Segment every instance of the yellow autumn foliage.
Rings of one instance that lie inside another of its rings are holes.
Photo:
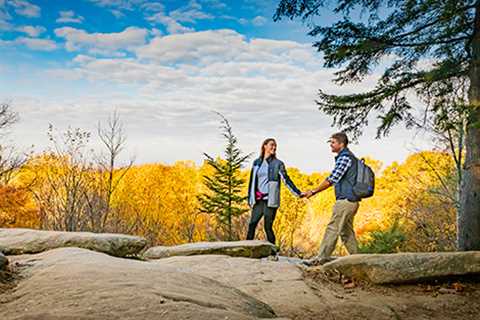
[[[376,192],[374,197],[362,201],[355,223],[356,232],[361,244],[366,245],[375,240],[375,236],[397,224],[405,239],[394,250],[413,251],[427,251],[454,250],[456,233],[455,222],[456,181],[454,164],[449,154],[433,151],[423,151],[411,155],[402,163],[394,163],[383,169],[382,162],[366,157],[366,162],[376,171]],[[197,196],[204,191],[203,176],[210,173],[207,165],[198,166],[188,160],[169,165],[156,163],[132,166],[120,181],[113,195],[107,230],[136,234],[146,237],[151,245],[168,245],[217,239],[215,219],[199,211]],[[68,193],[68,189],[47,190],[53,186],[44,182],[71,171],[63,160],[45,154],[31,158],[8,186],[0,186],[0,227],[23,227],[40,228],[46,212],[45,203],[35,194],[58,196],[58,204],[62,204],[61,197]],[[295,198],[286,187],[281,188],[282,205],[277,214],[274,226],[278,243],[286,255],[308,256],[316,253],[335,202],[333,188],[308,200]],[[328,172],[307,174],[295,168],[288,168],[288,173],[297,186],[302,190],[314,189],[328,176]],[[236,221],[235,226],[239,235],[245,235],[249,218],[248,213]],[[93,187],[100,174],[91,169],[77,173],[91,177],[85,188]],[[242,173],[247,182],[250,170],[246,167]],[[263,231],[259,225],[256,236],[263,239]],[[83,219],[91,218],[88,211]],[[90,224],[79,224],[88,229]],[[89,194],[95,190],[83,190]],[[338,253],[342,254],[341,246]]]

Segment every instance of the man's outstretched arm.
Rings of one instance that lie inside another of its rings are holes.
[[[348,169],[352,164],[352,160],[347,156],[341,156],[336,162],[335,167],[331,174],[315,189],[306,192],[306,197],[309,198],[314,195],[327,189],[331,186],[339,182],[343,176],[344,176]]]

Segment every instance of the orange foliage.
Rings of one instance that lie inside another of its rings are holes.
[[[38,228],[39,222],[36,208],[34,206],[31,201],[31,197],[27,190],[18,188],[11,186],[0,186],[0,227],[17,227]]]

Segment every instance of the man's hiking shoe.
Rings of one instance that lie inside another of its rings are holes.
[[[306,260],[304,260],[300,263],[303,265],[309,267],[319,266],[335,260],[335,258],[331,257],[325,257],[321,258],[316,257]]]
[[[279,257],[278,254],[274,254],[276,255],[271,255],[267,257],[267,260],[270,261],[279,261]]]

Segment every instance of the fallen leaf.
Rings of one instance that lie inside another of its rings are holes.
[[[465,286],[460,283],[456,282],[452,284],[452,286],[455,291],[459,292],[463,292],[465,290]]]

